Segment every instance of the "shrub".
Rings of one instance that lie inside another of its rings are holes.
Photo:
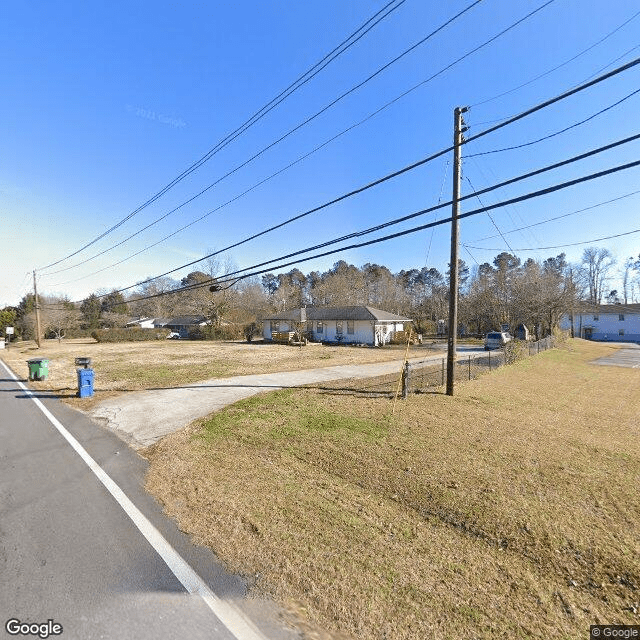
[[[135,327],[136,328],[116,328],[97,330],[92,331],[91,335],[96,341],[104,343],[110,343],[136,341],[145,341],[166,339],[170,332],[168,329],[147,329]]]
[[[244,337],[243,325],[231,324],[227,324],[220,326],[209,325],[193,327],[188,333],[188,338],[194,340],[236,340]]]
[[[505,359],[506,363],[511,364],[523,359],[528,355],[528,344],[526,341],[518,340],[512,340],[504,346]]]

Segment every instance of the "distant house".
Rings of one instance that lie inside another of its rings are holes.
[[[567,331],[573,330],[573,336],[596,341],[632,342],[640,343],[640,304],[611,304],[613,305],[584,306],[579,310],[572,313],[563,315],[560,322],[560,328]]]
[[[197,327],[202,327],[210,324],[210,321],[206,318],[202,316],[181,316],[183,317],[178,317],[167,320],[163,326],[179,334],[181,338],[186,338],[191,330]]]
[[[350,306],[346,307],[308,307],[304,310],[300,309],[286,310],[263,318],[263,335],[265,340],[271,340],[274,332],[294,331],[301,321],[301,315],[306,315],[305,329],[313,341],[364,344],[379,346],[389,343],[397,332],[404,331],[405,326],[411,319],[368,306]]]
[[[168,320],[160,318],[148,318],[140,318],[131,321],[126,324],[126,327],[130,327],[133,328],[137,327],[142,328],[162,328],[167,324]]]

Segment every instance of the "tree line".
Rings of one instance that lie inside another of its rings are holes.
[[[384,265],[367,263],[359,267],[341,260],[326,271],[303,272],[296,268],[284,273],[272,273],[240,281],[229,289],[211,292],[208,285],[238,269],[231,259],[210,259],[202,270],[194,271],[179,280],[165,277],[142,283],[126,296],[117,291],[95,291],[78,305],[61,296],[41,296],[41,324],[46,336],[57,338],[85,335],[96,328],[123,327],[132,317],[172,318],[178,316],[198,316],[210,320],[210,337],[241,337],[247,326],[255,325],[263,317],[278,311],[306,306],[342,306],[367,305],[412,318],[417,332],[435,333],[438,320],[446,320],[449,302],[448,271],[443,273],[434,267],[414,268],[393,273]],[[588,247],[583,253],[579,263],[569,264],[564,253],[542,260],[529,259],[523,262],[515,255],[503,251],[491,261],[471,267],[459,260],[459,323],[464,333],[480,335],[508,324],[512,329],[522,323],[538,336],[550,334],[558,324],[561,316],[583,305],[627,304],[640,298],[640,257],[627,259],[616,273],[616,262],[608,248]],[[35,303],[33,294],[26,294],[17,307],[7,307],[0,312],[0,329],[15,325],[17,337],[32,338],[35,334]],[[615,276],[621,284],[621,289],[611,289],[610,284]]]

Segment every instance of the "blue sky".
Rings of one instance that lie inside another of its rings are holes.
[[[69,255],[132,212],[343,40],[386,3],[336,0],[256,3],[242,0],[232,3],[111,2],[15,3],[4,6],[0,23],[0,198],[2,271],[0,305],[16,304],[31,287],[31,271]],[[494,100],[484,101],[528,81],[580,53],[631,18],[640,8],[635,0],[600,1],[556,0],[508,33],[296,165],[180,233],[116,267],[109,267],[223,204],[367,116],[543,4],[539,1],[484,0],[455,22],[354,93],[189,204],[115,249],[78,266],[73,265],[113,246],[193,196],[335,99],[470,4],[469,0],[440,3],[408,0],[307,84],[169,192],[90,248],[39,275],[39,291],[81,299],[93,291],[123,287],[191,261],[451,145],[454,106],[472,105],[465,117],[471,134],[576,85],[614,62],[613,67],[640,55],[640,16],[587,52],[552,73]],[[640,169],[634,169],[491,213],[506,242],[485,213],[461,222],[461,242],[479,249],[462,249],[461,256],[470,266],[487,261],[510,246],[521,259],[540,259],[563,252],[577,262],[585,246],[537,250],[640,229],[640,194],[528,230],[507,232],[640,190]],[[229,252],[240,268],[428,207],[451,196],[451,154],[400,177]],[[594,120],[550,140],[515,151],[464,159],[463,194],[482,187],[636,133],[639,93]],[[463,156],[523,143],[560,130],[608,106],[640,87],[640,66],[463,148]],[[303,271],[328,269],[339,258],[358,265],[375,261],[395,271],[427,265],[445,270],[449,255],[449,227],[442,227],[299,265]],[[482,197],[487,204],[639,158],[640,143],[634,143]],[[640,254],[640,233],[593,244],[610,248],[619,261]],[[389,231],[434,220],[434,213]],[[477,200],[463,203],[462,211],[480,206]]]

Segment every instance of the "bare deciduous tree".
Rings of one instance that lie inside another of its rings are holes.
[[[615,264],[615,260],[609,250],[604,248],[589,247],[584,250],[581,265],[581,270],[585,283],[585,287],[588,292],[588,299],[591,304],[596,305],[601,304],[605,286],[608,279],[608,275]]]

